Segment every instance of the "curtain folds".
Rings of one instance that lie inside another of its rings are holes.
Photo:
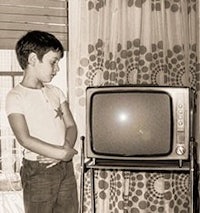
[[[85,90],[87,86],[119,85],[130,84],[143,84],[177,86],[188,86],[196,90],[198,95],[200,88],[199,82],[200,62],[199,11],[199,1],[193,0],[119,0],[89,0],[85,1],[77,0],[71,0],[69,3],[69,20],[71,16],[69,24],[69,95],[71,106],[73,112],[79,128],[79,136],[85,135]],[[98,170],[95,174],[96,200],[98,208],[98,212],[169,212],[188,212],[189,201],[188,188],[188,174],[160,173],[139,173],[119,171],[110,171]],[[87,179],[85,186],[85,212],[90,212],[90,200],[89,189],[90,183]],[[77,179],[80,175],[79,168],[80,156],[76,156],[75,161]],[[80,149],[80,140],[77,141],[77,149]]]

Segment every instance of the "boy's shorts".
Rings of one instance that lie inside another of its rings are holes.
[[[46,168],[48,164],[42,164],[37,161],[30,161],[23,158],[23,164],[20,172],[23,190],[25,212],[28,213],[78,213],[78,205],[77,188],[72,161],[68,162],[61,161],[61,162],[54,166],[49,168]]]

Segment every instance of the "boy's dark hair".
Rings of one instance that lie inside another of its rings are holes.
[[[47,52],[52,51],[60,52],[61,58],[62,58],[64,53],[64,49],[60,41],[53,35],[47,32],[34,30],[36,31],[31,31],[26,34],[19,39],[16,45],[15,49],[18,61],[22,69],[26,68],[28,64],[28,58],[30,53],[34,52],[37,56],[41,62],[43,57]]]

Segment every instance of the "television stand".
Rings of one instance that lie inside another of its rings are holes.
[[[85,164],[86,168],[89,169],[93,168],[96,169],[105,169],[114,170],[116,169],[121,170],[121,169],[125,170],[144,171],[189,171],[190,169],[190,162],[188,161],[182,161],[180,166],[179,161],[170,161],[172,162],[166,161],[144,161],[122,161],[114,160],[96,159],[89,159]]]
[[[198,203],[198,194],[196,185],[197,179],[197,166],[196,159],[197,153],[196,149],[197,143],[193,141],[190,142],[190,159],[181,161],[176,160],[168,161],[130,161],[126,160],[122,161],[118,160],[98,159],[92,158],[91,159],[85,158],[84,143],[84,137],[81,137],[82,142],[81,153],[81,186],[80,199],[80,212],[78,213],[83,213],[84,189],[84,175],[86,171],[90,170],[91,192],[91,213],[95,213],[95,187],[94,174],[94,170],[98,169],[117,170],[126,170],[139,172],[144,171],[148,172],[148,171],[177,172],[185,172],[189,174],[190,181],[189,185],[190,185],[190,213],[198,213],[197,207]]]

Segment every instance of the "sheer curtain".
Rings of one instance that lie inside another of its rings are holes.
[[[91,0],[84,1],[77,0],[69,1],[69,18],[71,17],[69,24],[69,95],[71,103],[71,107],[79,128],[79,136],[85,135],[85,88],[88,86],[94,86],[132,84],[143,84],[164,85],[175,86],[173,85],[188,86],[199,92],[199,73],[200,69],[199,62],[199,8],[198,1],[176,0]],[[96,199],[98,212],[188,212],[188,204],[189,200],[188,187],[189,178],[187,174],[179,173],[142,173],[115,171],[98,170],[95,174]],[[88,179],[85,184],[85,212],[90,212],[90,197],[89,190],[90,183]],[[79,165],[81,156],[77,156],[75,160],[77,176],[78,178],[80,175]],[[80,139],[76,145],[79,150]]]

